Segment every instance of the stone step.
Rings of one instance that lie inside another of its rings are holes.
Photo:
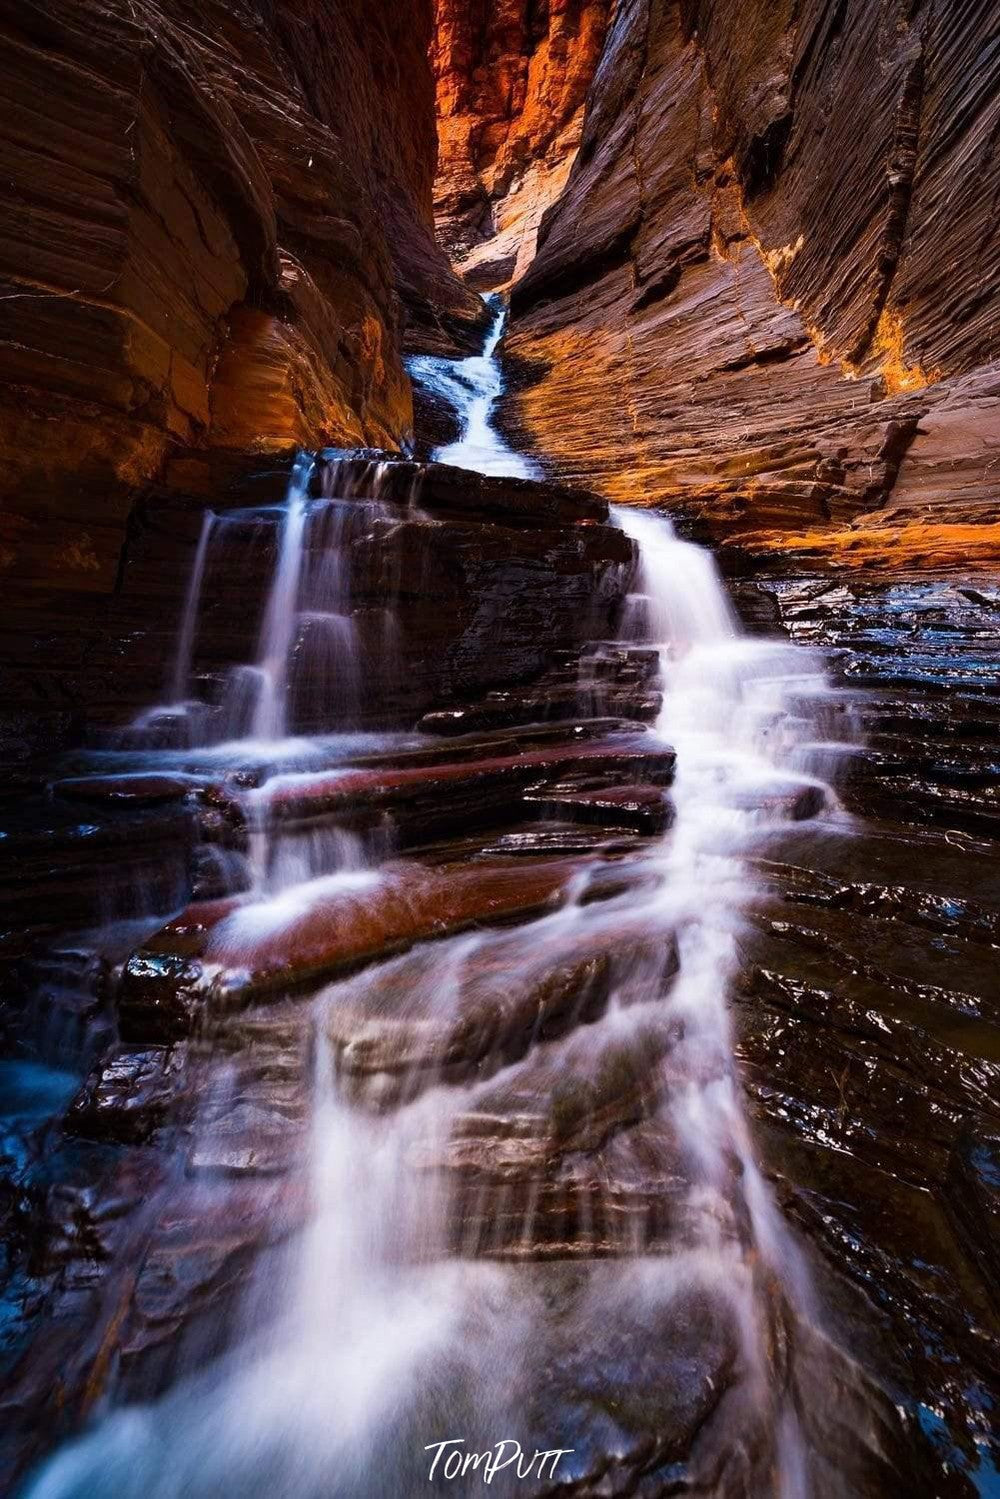
[[[654,741],[623,736],[602,743],[562,744],[492,758],[394,768],[349,770],[275,777],[266,788],[266,815],[273,824],[284,825],[329,815],[344,819],[360,812],[367,816],[387,811],[409,823],[442,818],[444,801],[451,812],[449,820],[463,826],[489,812],[520,809],[524,794],[533,788],[569,778],[599,778],[608,782],[638,771],[657,784],[668,785],[673,773],[675,754]]]
[[[677,967],[673,941],[619,914],[605,931],[561,920],[537,922],[530,933],[485,933],[473,950],[455,948],[455,968],[448,967],[448,953],[425,948],[334,987],[321,997],[329,1006],[325,1027],[356,1101],[380,1108],[395,1106],[442,1078],[453,1084],[509,1065],[534,1047],[596,1020],[603,1012],[616,985],[643,963],[664,987]],[[444,963],[453,991],[444,1007],[436,984]]]
[[[471,868],[430,868],[406,862],[384,865],[378,875],[358,877],[354,883],[334,875],[299,886],[269,902],[223,901],[189,908],[131,956],[124,968],[117,997],[119,1023],[123,1039],[163,1043],[189,1034],[209,1009],[214,1013],[245,1005],[265,994],[283,994],[334,974],[391,956],[419,943],[479,926],[524,920],[564,903],[581,871],[581,860],[559,860],[480,863]]]
[[[318,495],[331,496],[371,489],[374,480],[380,503],[399,505],[408,510],[415,503],[425,515],[491,521],[506,525],[535,527],[545,524],[570,525],[608,521],[608,502],[585,491],[546,481],[482,474],[442,463],[417,463],[392,453],[374,453],[358,458],[353,450],[327,450],[317,458],[310,489]]]
[[[665,832],[672,818],[671,805],[662,787],[638,784],[572,792],[555,792],[531,793],[524,798],[525,806],[548,819],[561,819],[614,829],[627,829],[652,837]]]

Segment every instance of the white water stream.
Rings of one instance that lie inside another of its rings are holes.
[[[412,356],[407,360],[407,368],[413,379],[454,410],[461,429],[458,440],[439,448],[433,454],[434,460],[494,476],[532,478],[539,477],[537,466],[510,447],[493,425],[492,419],[495,403],[503,391],[503,374],[497,354],[507,320],[507,305],[498,297],[485,299],[494,314],[482,353],[459,360],[424,355]]]
[[[646,857],[648,877],[639,891],[591,903],[586,871],[564,909],[516,931],[481,932],[441,942],[327,988],[314,1002],[315,1090],[310,1172],[311,1216],[270,1291],[278,1312],[216,1366],[199,1370],[155,1405],[109,1413],[92,1433],[54,1458],[30,1488],[31,1499],[209,1499],[229,1493],[244,1499],[389,1499],[427,1491],[427,1443],[461,1435],[470,1451],[539,1430],[528,1410],[543,1400],[546,1360],[571,1345],[586,1359],[621,1319],[649,1329],[692,1287],[723,1307],[737,1330],[743,1376],[753,1406],[772,1429],[777,1495],[805,1499],[809,1488],[804,1440],[787,1394],[770,1388],[766,1349],[773,1283],[797,1319],[817,1318],[809,1272],[756,1163],[735,1059],[730,1004],[742,930],[758,894],[748,861],[759,833],[781,821],[804,792],[832,805],[830,790],[805,770],[810,742],[827,738],[825,678],[800,650],[743,636],[709,554],[679,540],[663,517],[621,508],[614,518],[640,547],[640,573],[624,627],[628,638],[657,646],[664,686],[663,708],[652,733],[677,750],[672,828]],[[613,1193],[598,1204],[581,1176],[577,1235],[602,1234],[617,1259],[579,1262],[574,1315],[559,1325],[532,1275],[495,1257],[533,1255],[542,1181],[519,1208],[520,1231],[503,1239],[504,1215],[489,1196],[465,1206],[466,1234],[455,1244],[455,1173],[436,1169],[461,1147],[463,1120],[489,1115],[496,1088],[539,1099],[545,1133],[544,1101],[558,1077],[596,1084],[611,1060],[647,1047],[651,1036],[664,1045],[648,1129],[683,1188],[669,1243],[649,1252],[656,1206],[615,1229]],[[552,953],[620,943],[622,936],[642,936],[655,955],[623,965],[604,1013],[557,1041],[537,1041],[524,1056],[460,1081],[414,1072],[393,1109],[346,1089],[328,1033],[341,1006],[392,1016],[412,1012],[424,1026],[444,1026],[492,985],[511,995],[539,980]],[[302,598],[308,467],[302,462],[293,481],[256,666],[262,682],[250,728],[254,741],[284,737],[290,649]],[[273,852],[259,852],[258,897],[237,912],[238,939],[251,951],[334,878],[377,902],[379,880],[356,848],[334,842],[276,870]],[[530,466],[506,449],[488,424],[501,379],[493,354],[503,328],[500,311],[484,355],[431,375],[442,392],[456,379],[466,423],[461,442],[437,456],[488,472],[530,474]],[[492,1492],[537,1492],[507,1473]],[[557,1427],[542,1434],[551,1449],[576,1445]],[[677,971],[667,972],[662,955],[676,949]],[[207,527],[195,566],[204,571]],[[189,591],[196,611],[201,576]]]

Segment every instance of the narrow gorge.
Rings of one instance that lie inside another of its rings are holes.
[[[0,0],[0,160],[9,203],[0,235],[0,566],[4,580],[0,713],[0,1491],[28,1499],[390,1499],[432,1491],[613,1499],[964,1499],[1000,1495],[1000,768],[999,13],[982,0],[410,0]]]

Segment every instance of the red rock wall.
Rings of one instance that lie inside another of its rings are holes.
[[[0,144],[0,169],[13,199],[0,238],[3,331],[0,369],[15,391],[0,408],[4,461],[0,481],[15,509],[5,522],[7,567],[47,573],[53,545],[73,570],[100,588],[115,565],[115,548],[100,533],[121,526],[114,505],[93,506],[90,484],[130,487],[156,470],[172,444],[269,449],[299,442],[397,444],[411,424],[410,394],[400,363],[401,290],[414,327],[433,304],[461,321],[478,317],[476,301],[458,286],[433,242],[431,199],[435,154],[432,81],[424,57],[430,34],[430,1],[382,15],[361,0],[200,3],[109,0],[86,6],[76,0],[3,5],[2,88],[10,106]],[[73,482],[86,487],[85,515],[73,514]]]
[[[435,206],[440,238],[471,282],[485,289],[505,283],[531,261],[540,216],[562,190],[580,139],[585,98],[603,43],[612,0],[435,0],[436,22],[431,55],[437,84],[439,159]]]
[[[0,566],[8,617],[0,689],[11,713],[66,701],[89,625],[117,586],[126,527],[139,489],[181,451],[270,451],[298,444],[400,444],[412,423],[411,392],[400,361],[403,336],[414,347],[470,346],[483,313],[479,300],[456,280],[433,240],[432,193],[436,156],[433,79],[427,59],[433,0],[396,7],[341,0],[0,0],[0,88],[6,103],[0,130],[0,173],[9,201],[0,230]]]
[[[620,0],[590,95],[581,148],[563,195],[543,222],[538,256],[515,290],[510,351],[520,385],[504,411],[506,424],[547,458],[555,471],[625,501],[668,502],[749,548],[867,562],[986,561],[999,555],[1000,401],[997,228],[1000,12],[986,0],[962,6],[934,0]]]

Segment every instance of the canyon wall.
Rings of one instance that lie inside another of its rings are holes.
[[[504,285],[526,268],[534,253],[535,237],[542,214],[561,192],[580,139],[585,99],[604,40],[612,0],[458,0],[435,0],[436,20],[431,56],[437,87],[439,162],[434,204],[440,238],[469,282],[485,290]]]
[[[1000,556],[1000,373],[997,342],[1000,52],[1000,13],[986,0],[964,5],[932,0],[620,0],[589,96],[581,146],[564,191],[542,222],[537,256],[514,289],[506,427],[560,476],[596,486],[614,500],[670,504],[704,533],[738,543],[740,554],[850,563],[967,564]]]
[[[26,753],[77,710],[76,684],[102,612],[115,592],[137,494],[154,478],[210,495],[218,455],[286,451],[294,445],[401,444],[413,423],[410,390],[401,362],[402,345],[439,352],[475,346],[483,313],[479,299],[455,278],[433,238],[432,195],[436,156],[433,79],[426,55],[432,28],[431,0],[415,0],[403,10],[344,0],[0,0],[0,75],[7,106],[0,134],[0,172],[10,200],[0,236],[0,501],[0,562],[7,618],[0,669],[7,749]]]

